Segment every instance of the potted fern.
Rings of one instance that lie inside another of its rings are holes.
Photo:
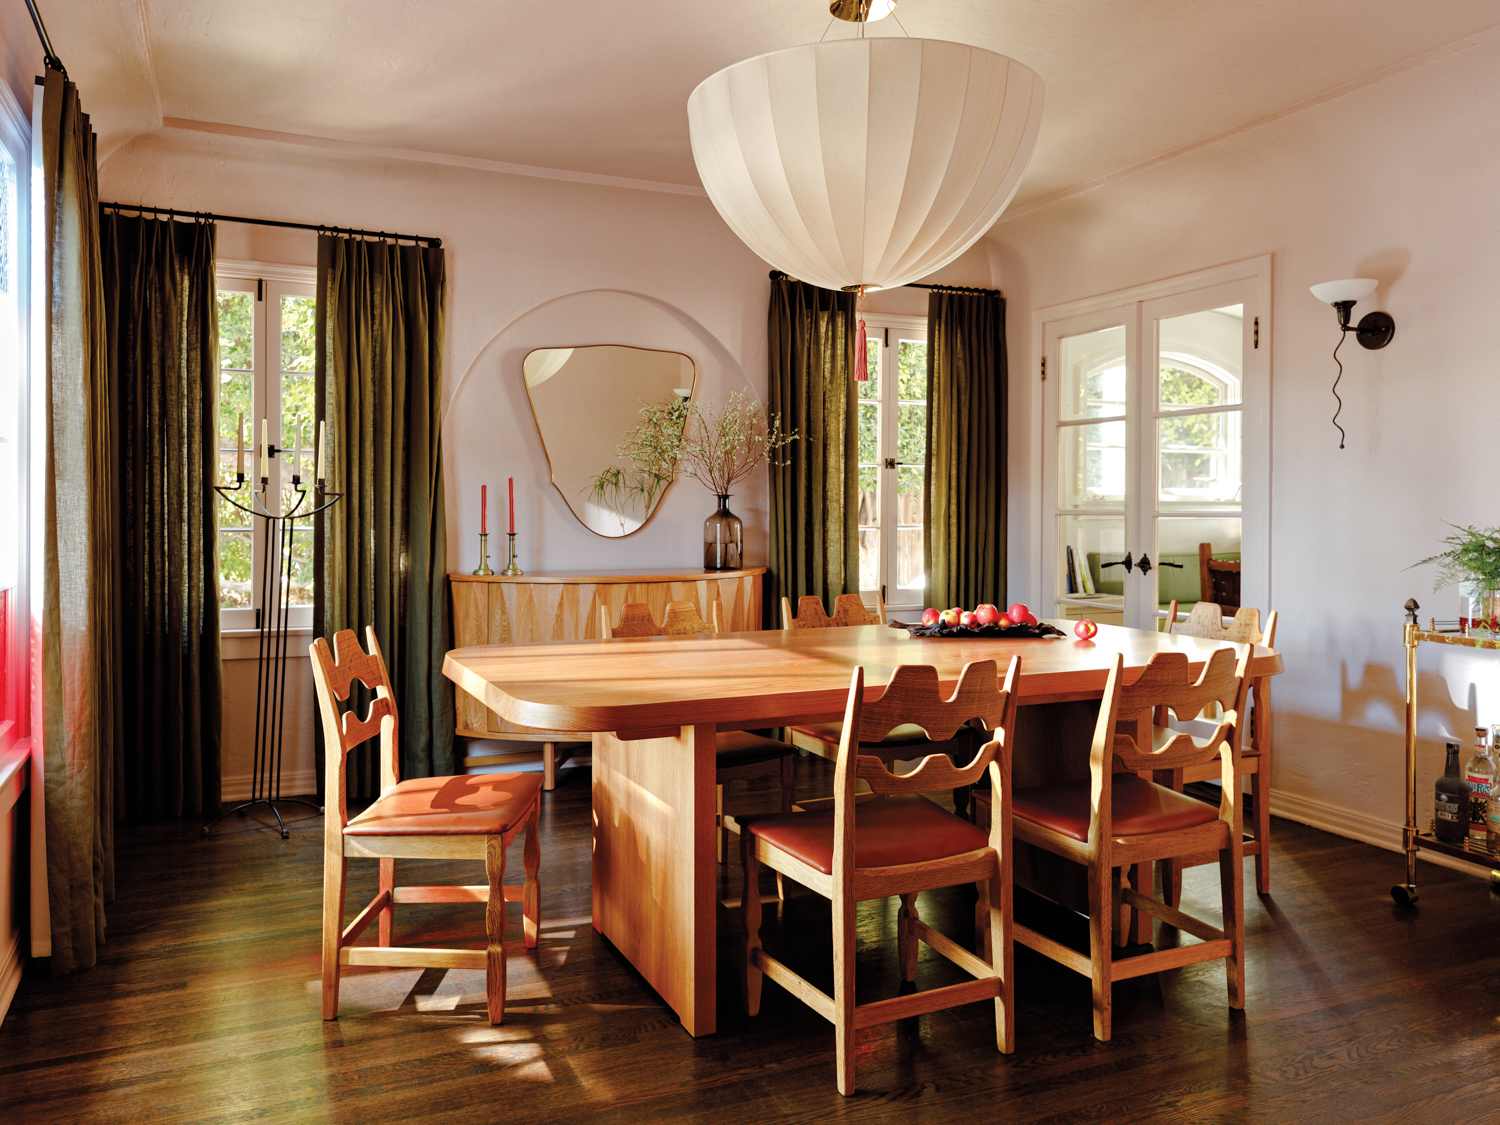
[[[1449,549],[1421,561],[1413,566],[1437,564],[1439,568],[1434,584],[1434,590],[1458,583],[1464,599],[1464,618],[1459,625],[1476,625],[1493,630],[1500,626],[1500,527],[1484,528],[1449,524],[1455,530],[1442,541]]]

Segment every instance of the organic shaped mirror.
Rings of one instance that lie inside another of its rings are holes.
[[[632,429],[642,422],[642,407],[684,404],[682,411],[654,412],[658,426],[664,419],[677,432],[662,435],[661,446],[674,448],[687,417],[685,404],[692,399],[697,372],[693,360],[683,353],[613,345],[534,349],[522,361],[526,390],[551,471],[551,480],[579,522],[600,536],[624,537],[644,526],[673,479],[676,465],[635,466],[615,453]]]

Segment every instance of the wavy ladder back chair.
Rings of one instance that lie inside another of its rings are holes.
[[[1241,752],[1241,772],[1250,777],[1253,802],[1254,836],[1246,841],[1245,854],[1255,856],[1257,893],[1270,893],[1270,802],[1272,755],[1272,714],[1270,700],[1270,676],[1253,677],[1250,689],[1250,714]],[[1220,641],[1274,647],[1278,612],[1269,612],[1262,631],[1258,608],[1238,607],[1229,626],[1223,625],[1224,609],[1216,604],[1199,601],[1184,622],[1177,622],[1175,601],[1167,617],[1167,632]],[[1173,787],[1180,791],[1186,782],[1213,780],[1219,775],[1211,764],[1173,778]],[[1175,906],[1180,888],[1182,867],[1195,865],[1193,861],[1174,861],[1168,886],[1168,903]],[[1213,857],[1201,857],[1198,862],[1211,862]]]
[[[972,756],[980,741],[977,732],[970,727],[962,727],[941,744],[933,743],[915,724],[900,724],[879,741],[862,740],[860,752],[880,757],[887,764],[944,752],[959,761]],[[821,598],[806,595],[799,599],[797,615],[791,615],[789,598],[782,597],[783,629],[843,627],[886,623],[884,603],[877,601],[877,614],[866,609],[859,595],[844,594],[836,596],[834,617],[826,615]],[[830,759],[836,756],[844,728],[841,721],[788,727],[788,740],[796,747]],[[966,789],[953,791],[952,798],[960,815],[967,815],[971,793]]]
[[[351,630],[336,633],[333,652],[323,637],[311,644],[313,673],[327,751],[322,964],[322,1015],[325,1020],[337,1019],[340,969],[345,965],[484,969],[488,1016],[493,1025],[503,1021],[506,988],[505,903],[522,902],[524,947],[535,948],[538,934],[540,845],[537,832],[542,776],[536,773],[468,775],[399,780],[398,718],[384,662],[372,627],[367,629],[368,653]],[[484,950],[400,947],[392,945],[395,903],[473,902],[486,904],[486,946]],[[471,859],[485,863],[486,884],[465,886],[396,886],[396,859]],[[367,809],[350,819],[347,811],[346,760],[350,751],[378,736],[381,794]],[[379,859],[379,891],[345,928],[343,922],[348,858]],[[503,885],[508,847],[523,827],[526,831],[523,854],[525,886]],[[337,702],[348,702],[355,680],[374,693],[367,713],[360,718],[353,706],[341,714]],[[370,922],[378,918],[378,945],[353,945]]]
[[[1090,952],[1087,957],[1022,925],[1015,926],[1015,940],[1092,979],[1094,1034],[1101,1042],[1110,1039],[1112,981],[1214,959],[1225,958],[1230,1007],[1243,1008],[1245,991],[1241,799],[1236,780],[1251,647],[1247,645],[1236,663],[1233,647],[1214,651],[1195,680],[1186,653],[1155,653],[1135,683],[1123,684],[1124,655],[1116,654],[1101,704],[1090,755],[1090,776],[1087,780],[1016,790],[1012,799],[1014,837],[1088,867]],[[1121,884],[1122,867],[1215,852],[1221,861],[1222,930]],[[1112,932],[1123,906],[1133,907],[1202,940],[1197,944],[1167,948],[1115,961]],[[1186,769],[1217,760],[1224,788],[1218,809],[1136,774]],[[1212,735],[1205,742],[1151,722],[1159,707],[1188,722],[1216,704],[1223,712]],[[1149,748],[1117,729],[1120,722],[1152,735]]]
[[[778,778],[781,810],[790,813],[795,795],[794,748],[786,743],[746,731],[721,731],[716,736],[716,820],[718,827],[718,861],[726,862],[731,831],[735,830],[735,820],[724,813],[724,789],[732,781],[770,776]],[[599,634],[602,639],[687,635],[721,632],[718,602],[712,604],[713,625],[704,622],[694,602],[681,601],[667,604],[663,625],[657,625],[647,605],[629,602],[623,607],[620,621],[612,626],[607,607],[599,606]]]
[[[872,612],[866,607],[860,594],[841,594],[836,596],[834,614],[831,618],[826,614],[822,600],[813,595],[799,597],[797,613],[793,616],[789,598],[784,595],[781,599],[782,629],[844,627],[887,623],[884,601],[877,598],[876,610]]]
[[[762,864],[832,900],[834,987],[831,997],[762,949],[760,938],[761,905],[757,894],[744,895],[746,939],[743,984],[747,1013],[758,1014],[763,974],[771,978],[835,1025],[837,1089],[846,1096],[855,1091],[855,1030],[964,1004],[994,999],[998,1050],[1008,1054],[1014,1047],[1014,991],[1011,922],[1010,767],[1020,659],[1012,657],[1002,689],[994,660],[967,664],[950,699],[942,698],[935,668],[927,665],[899,665],[880,699],[865,703],[863,669],[853,672],[843,730],[881,734],[903,723],[918,723],[941,740],[973,718],[981,719],[993,734],[965,766],[956,766],[944,755],[927,755],[911,773],[894,775],[879,758],[863,754],[848,732],[839,742],[832,805],[819,811],[746,818],[740,840],[746,888],[755,887]],[[860,901],[899,896],[898,955],[903,981],[914,983],[920,940],[976,979],[863,1004],[855,1003],[856,906]],[[917,892],[975,882],[987,928],[988,957],[973,954],[919,919]],[[987,771],[1002,804],[988,832],[946,811],[920,794],[969,786]],[[873,794],[856,798],[857,780],[868,782]]]

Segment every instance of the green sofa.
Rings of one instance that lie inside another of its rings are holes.
[[[1201,599],[1199,555],[1195,552],[1191,554],[1164,554],[1157,561],[1159,607],[1166,609],[1174,598],[1179,604],[1179,610],[1185,612]],[[1112,567],[1106,571],[1101,571],[1101,556],[1099,552],[1089,552],[1086,556],[1095,587],[1102,594],[1124,595],[1124,576],[1122,567]],[[1212,559],[1224,561],[1240,561],[1240,552],[1214,552]],[[1181,569],[1169,566],[1161,567],[1160,563],[1181,563]],[[1104,561],[1112,561],[1116,556],[1111,556]]]

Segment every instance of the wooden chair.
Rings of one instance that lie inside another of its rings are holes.
[[[856,594],[841,594],[836,596],[834,614],[831,618],[826,614],[822,600],[813,594],[799,598],[797,614],[792,615],[789,597],[781,597],[782,629],[845,627],[887,623],[884,601],[877,597],[876,609],[873,613],[865,606],[862,597]]]
[[[724,794],[726,785],[735,780],[749,780],[770,775],[779,778],[781,811],[790,813],[795,795],[794,748],[786,743],[746,731],[721,731],[716,736],[716,820],[718,828],[718,861],[726,862],[730,832],[737,830],[734,818],[725,815]],[[599,636],[604,639],[689,635],[721,632],[718,602],[712,605],[713,625],[704,622],[694,602],[681,601],[667,604],[663,625],[656,624],[647,605],[629,602],[623,607],[620,621],[612,626],[607,607],[599,606]]]
[[[1014,837],[1088,867],[1090,955],[1083,955],[1024,926],[1015,925],[1014,939],[1093,980],[1094,1036],[1104,1042],[1110,1038],[1112,981],[1209,960],[1225,958],[1230,1007],[1243,1009],[1245,988],[1241,806],[1236,778],[1252,648],[1246,645],[1237,663],[1232,647],[1213,652],[1195,681],[1186,653],[1156,653],[1134,684],[1123,684],[1124,656],[1117,653],[1107,682],[1092,742],[1088,780],[1016,790],[1012,798]],[[1221,869],[1223,926],[1219,929],[1122,884],[1121,869],[1179,856],[1192,856],[1216,852]],[[1114,931],[1122,906],[1134,907],[1202,940],[1198,942],[1114,960]],[[1218,810],[1141,776],[1135,771],[1174,771],[1217,760],[1225,787]],[[1208,741],[1152,724],[1159,707],[1186,722],[1216,703],[1224,712]]]
[[[934,753],[944,753],[957,760],[967,760],[977,749],[979,737],[971,727],[961,727],[943,744],[935,744],[914,724],[902,724],[891,730],[886,738],[878,743],[862,741],[859,752],[879,757],[888,764],[918,758]],[[797,615],[791,615],[789,598],[782,597],[782,616],[784,629],[826,628],[886,623],[884,603],[877,601],[877,614],[868,612],[859,595],[843,594],[836,597],[834,617],[830,618],[825,612],[822,600],[815,596],[804,596],[799,599]],[[788,727],[788,737],[793,746],[832,760],[836,756],[842,736],[842,722],[836,722]],[[967,815],[970,790],[966,787],[951,794],[960,815]]]
[[[1245,844],[1245,854],[1255,856],[1257,893],[1270,893],[1270,800],[1272,757],[1272,713],[1269,699],[1271,677],[1262,676],[1251,679],[1249,725],[1241,748],[1240,771],[1250,777],[1255,833]],[[1166,632],[1213,640],[1274,647],[1278,612],[1270,611],[1262,631],[1258,609],[1243,606],[1235,610],[1232,622],[1225,627],[1223,608],[1214,603],[1199,601],[1184,622],[1176,622],[1176,602],[1169,613]],[[1186,782],[1213,780],[1219,775],[1212,764],[1175,775],[1173,787],[1180,791]],[[1169,905],[1176,905],[1183,867],[1195,865],[1193,861],[1173,861],[1167,887]],[[1212,857],[1203,857],[1197,862],[1210,862]]]
[[[353,631],[343,630],[334,637],[334,652],[322,637],[311,645],[312,667],[327,751],[322,962],[322,1015],[325,1020],[337,1019],[340,970],[344,964],[484,969],[489,1021],[498,1025],[503,1019],[506,987],[505,903],[522,902],[524,947],[535,948],[538,931],[540,850],[537,825],[542,781],[539,773],[466,775],[399,780],[398,719],[386,668],[372,627],[367,629],[368,653],[362,650]],[[398,947],[392,944],[395,903],[473,902],[486,904],[486,948],[482,950]],[[469,886],[395,886],[396,859],[471,859],[485,863],[487,883]],[[352,819],[348,818],[345,762],[350,751],[379,735],[380,798]],[[349,857],[379,859],[379,891],[347,927],[343,926],[347,865]],[[508,847],[524,826],[524,887],[503,885]],[[341,715],[336,701],[347,702],[356,679],[374,694],[363,718],[351,707]],[[354,946],[366,927],[378,917],[378,945]]]
[[[1212,544],[1207,542],[1199,544],[1200,589],[1200,599],[1228,608],[1238,608],[1240,603],[1240,581],[1241,563],[1236,561],[1216,560],[1212,559]]]
[[[837,1087],[845,1096],[854,1092],[855,1030],[971,1002],[994,998],[998,1049],[1008,1054],[1014,1046],[1014,990],[1011,921],[1010,772],[1019,660],[1012,657],[1002,689],[994,660],[967,664],[951,699],[942,700],[935,668],[925,665],[900,665],[879,700],[864,703],[863,668],[853,673],[837,760],[831,809],[746,819],[741,837],[745,922],[744,998],[748,1014],[758,1014],[763,973],[835,1024]],[[834,987],[831,997],[761,948],[758,873],[763,864],[832,900]],[[977,979],[863,1004],[855,1004],[855,915],[858,902],[900,895],[898,954],[903,981],[915,982],[919,940]],[[862,731],[876,738],[901,723],[917,722],[941,742],[970,719],[980,718],[993,733],[968,764],[959,768],[942,755],[929,755],[909,774],[893,775],[880,759],[862,754],[850,732]],[[975,955],[922,922],[917,911],[917,892],[973,882],[979,887],[981,915],[987,924],[989,957]],[[1001,808],[988,833],[940,808],[920,794],[970,785],[987,771]],[[867,781],[874,796],[856,799],[856,782]]]

